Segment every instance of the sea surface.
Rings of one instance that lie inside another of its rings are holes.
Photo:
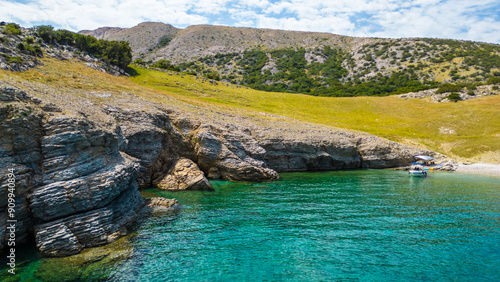
[[[133,234],[104,247],[85,250],[82,254],[68,258],[41,258],[31,245],[20,250],[18,272],[14,277],[6,272],[3,257],[0,281],[60,281],[69,280],[92,281],[352,281],[500,281],[500,178],[455,173],[431,172],[427,178],[413,178],[403,171],[381,170],[358,170],[352,171],[281,174],[283,180],[263,183],[234,183],[223,181],[213,181],[216,192],[165,192],[153,188],[142,192],[144,197],[161,196],[178,199],[182,206],[176,211],[159,210]]]

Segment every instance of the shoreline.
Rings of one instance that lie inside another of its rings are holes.
[[[500,176],[500,165],[496,164],[480,163],[474,163],[469,165],[463,164],[458,164],[456,168],[455,172],[472,174],[476,174],[492,176]]]

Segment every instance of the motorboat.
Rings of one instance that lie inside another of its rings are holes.
[[[411,176],[422,177],[426,177],[427,175],[427,173],[423,166],[419,165],[413,165],[410,167],[409,174]]]

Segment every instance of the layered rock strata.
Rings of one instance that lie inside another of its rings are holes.
[[[138,166],[136,160],[119,151],[119,140],[113,132],[106,130],[87,120],[74,117],[48,116],[38,108],[38,101],[29,98],[24,92],[11,88],[3,88],[0,97],[2,103],[0,108],[1,122],[0,152],[2,177],[8,169],[13,169],[16,181],[15,197],[16,205],[15,215],[17,236],[16,241],[17,245],[35,236],[38,248],[45,255],[60,256],[78,253],[82,248],[100,245],[111,242],[127,231],[138,218],[139,210],[144,206],[144,202],[138,190],[137,176]],[[0,225],[2,236],[1,247],[5,247],[7,237],[5,231],[7,218],[6,207],[7,182],[2,180],[1,193],[1,220]]]

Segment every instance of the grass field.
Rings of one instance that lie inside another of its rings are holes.
[[[215,85],[194,76],[134,67],[137,74],[129,78],[111,76],[90,69],[80,63],[66,61],[62,62],[47,58],[44,65],[23,73],[11,73],[1,72],[0,77],[6,76],[38,82],[57,87],[69,87],[86,91],[128,91],[159,102],[166,101],[167,96],[183,102],[231,110],[244,109],[246,114],[254,112],[262,112],[284,116],[304,121],[371,133],[395,141],[419,146],[443,153],[460,160],[464,160],[500,163],[500,95],[492,96],[454,103],[436,103],[423,99],[402,99],[396,96],[382,97],[364,97],[342,98],[319,97],[297,94],[264,92],[219,82]]]

